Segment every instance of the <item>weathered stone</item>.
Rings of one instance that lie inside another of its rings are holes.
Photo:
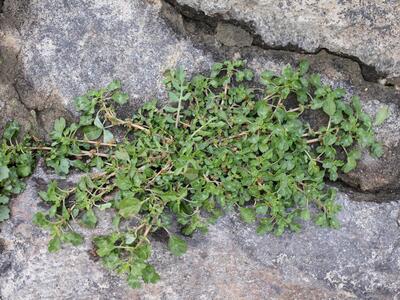
[[[242,57],[248,60],[249,65],[259,73],[266,69],[280,73],[283,67],[288,64],[295,65],[302,59],[310,60],[312,71],[321,74],[323,81],[331,86],[343,88],[348,92],[348,98],[352,95],[360,95],[362,102],[363,108],[373,119],[380,106],[389,105],[390,116],[383,125],[375,128],[378,140],[382,142],[385,153],[383,157],[378,159],[371,157],[367,152],[363,153],[363,157],[357,169],[348,174],[341,174],[340,178],[349,185],[358,189],[372,193],[380,191],[386,193],[385,198],[396,199],[392,196],[400,189],[400,169],[399,165],[400,157],[400,128],[399,117],[400,91],[392,87],[387,87],[380,84],[367,81],[363,76],[360,64],[354,60],[331,54],[323,50],[316,54],[304,54],[291,51],[275,50],[265,50],[257,46],[241,48],[239,44],[228,47],[224,47],[219,37],[224,35],[218,33],[218,24],[213,32],[205,28],[212,22],[207,19],[200,21],[198,16],[191,16],[196,19],[187,19],[184,25],[187,30],[187,34],[199,45],[206,44],[208,48],[217,58],[224,59],[228,57]],[[320,125],[322,120],[308,120]],[[231,25],[231,30],[239,27]],[[373,198],[373,194],[369,194],[368,199]]]
[[[400,292],[400,229],[397,223],[400,210],[400,202],[382,204],[353,202],[340,193],[338,201],[344,207],[338,216],[343,227],[338,230],[320,228],[309,223],[305,224],[301,233],[287,233],[278,238],[271,235],[257,236],[254,227],[246,225],[237,218],[236,214],[230,214],[222,218],[216,225],[212,225],[207,235],[197,234],[188,239],[189,251],[181,258],[174,257],[168,252],[165,241],[154,241],[152,261],[161,275],[161,281],[155,285],[149,284],[137,290],[130,289],[124,280],[106,270],[92,255],[90,237],[106,233],[111,226],[111,217],[103,212],[97,211],[100,223],[94,232],[77,226],[77,230],[86,236],[86,243],[78,248],[66,246],[58,253],[51,254],[47,252],[48,233],[37,228],[31,221],[33,214],[40,209],[37,192],[41,187],[41,181],[51,179],[40,167],[28,182],[28,189],[13,201],[12,212],[13,218],[1,227],[0,252],[0,298],[4,300],[15,299],[357,299],[394,299]]]
[[[371,203],[354,202],[340,192],[338,200],[344,208],[339,215],[342,226],[340,230],[323,229],[307,223],[300,234],[285,233],[283,237],[257,236],[253,227],[244,225],[234,213],[224,217],[205,235],[197,234],[188,240],[189,252],[180,258],[172,257],[163,241],[155,240],[152,260],[163,278],[157,285],[146,285],[140,290],[131,290],[123,279],[104,269],[91,253],[90,237],[110,231],[110,216],[96,211],[101,222],[93,232],[76,226],[77,230],[86,236],[86,243],[78,248],[67,246],[57,254],[47,253],[48,234],[34,226],[31,221],[33,214],[40,208],[37,192],[44,188],[40,182],[51,178],[40,166],[28,183],[27,191],[12,201],[12,219],[0,226],[0,299],[269,299],[395,299],[400,296],[400,253],[399,202]],[[376,128],[378,138],[385,144],[385,157],[376,161],[365,154],[358,170],[341,179],[360,189],[369,191],[399,189],[400,167],[399,90],[364,81],[358,63],[322,52],[317,55],[304,55],[287,51],[266,50],[256,47],[236,47],[242,44],[226,42],[205,24],[186,21],[169,6],[168,19],[182,35],[177,35],[160,16],[161,10],[166,18],[166,8],[160,0],[42,1],[6,1],[0,19],[0,33],[0,54],[8,57],[6,65],[0,65],[0,132],[4,119],[15,118],[49,130],[56,116],[74,114],[73,98],[92,88],[101,87],[118,77],[132,97],[132,110],[145,101],[154,97],[165,99],[161,74],[168,68],[183,65],[190,74],[207,70],[214,60],[241,57],[248,60],[248,65],[258,73],[268,68],[278,73],[288,63],[295,65],[302,58],[310,59],[312,71],[321,73],[324,82],[345,88],[349,94],[359,94],[363,101],[363,108],[373,116],[381,105],[388,104],[391,114],[387,122]],[[295,17],[290,20],[275,20],[269,26],[278,26],[282,31],[273,33],[277,41],[301,41],[301,35],[294,35],[301,28],[309,39],[314,34],[320,48],[328,38],[320,35],[324,32],[319,25],[311,31],[304,30],[313,22],[294,27]],[[378,70],[395,73],[389,67],[396,59],[396,39],[381,40],[382,45],[393,45],[379,57],[380,49],[366,43],[371,55],[363,58],[364,51],[354,46],[349,53],[377,66]],[[224,11],[225,1],[198,1],[199,6],[209,6],[230,21],[236,16]],[[255,1],[248,1],[243,13],[254,11]],[[394,2],[386,2],[394,9],[384,18],[389,22],[396,9]],[[392,21],[393,30],[382,37],[396,36],[397,22]],[[314,44],[305,39],[301,46],[313,50]],[[257,12],[259,18],[277,6],[271,3],[271,8]],[[28,12],[21,21],[18,12],[21,8]],[[340,38],[327,46],[339,45]],[[279,13],[291,11],[286,6]],[[326,12],[331,16],[336,10]],[[319,2],[318,9],[325,4]],[[243,46],[251,44],[249,39]]]
[[[257,0],[218,0],[214,1],[192,0],[169,0],[169,1],[188,6],[209,16],[216,16],[222,19],[248,24],[261,38],[266,44],[272,47],[295,47],[310,52],[315,52],[321,49],[327,49],[332,52],[358,58],[365,64],[375,67],[377,71],[385,74],[389,77],[400,77],[400,5],[398,1],[377,2],[373,0],[359,2],[353,1],[323,1],[313,0],[305,2],[300,0],[292,1]]]
[[[227,46],[236,46],[238,47],[251,46],[253,39],[251,35],[245,30],[237,26],[228,23],[220,22],[216,28],[216,38],[223,44]]]
[[[22,29],[22,37],[25,41],[20,54],[20,61],[24,79],[38,92],[57,95],[62,105],[73,111],[73,98],[84,93],[89,89],[102,87],[114,79],[120,79],[124,84],[124,88],[132,97],[131,105],[136,106],[151,98],[164,96],[162,80],[163,73],[168,69],[180,65],[185,66],[189,71],[203,68],[209,65],[210,59],[201,51],[193,47],[190,42],[177,38],[171,28],[158,16],[161,5],[158,1],[143,1],[115,0],[113,1],[35,1],[30,4],[30,15]],[[43,105],[36,101],[34,105]]]
[[[25,126],[25,128],[29,128],[34,124],[34,120],[29,111],[22,102],[19,94],[15,87],[15,82],[17,75],[17,59],[21,46],[19,33],[15,25],[15,20],[11,15],[0,14],[0,131],[2,131],[3,126],[12,119],[15,119]]]

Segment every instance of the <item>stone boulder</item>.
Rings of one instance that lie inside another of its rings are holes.
[[[85,244],[79,247],[65,246],[58,253],[47,253],[48,233],[33,225],[31,220],[34,213],[41,210],[37,194],[54,175],[50,175],[40,166],[28,182],[28,189],[13,201],[12,219],[1,226],[0,249],[0,298],[4,300],[19,299],[308,299],[394,299],[400,295],[400,231],[399,223],[400,202],[382,204],[352,201],[345,194],[339,194],[338,201],[343,207],[338,216],[342,226],[339,230],[324,229],[307,222],[300,233],[286,233],[279,238],[272,235],[256,236],[255,227],[242,223],[236,214],[228,214],[211,227],[206,235],[198,233],[186,239],[189,247],[187,253],[178,259],[167,250],[166,242],[161,239],[153,240],[153,251],[152,262],[160,273],[161,279],[157,284],[148,284],[137,290],[131,289],[123,279],[105,269],[92,253],[91,236],[106,233],[111,227],[111,216],[100,211],[96,212],[100,222],[95,230],[86,230],[79,226],[75,228],[87,238]],[[69,180],[76,180],[73,175]]]
[[[166,0],[169,2],[182,7],[186,10],[190,9],[200,15],[202,14],[222,20],[243,24],[255,34],[259,36],[263,43],[271,48],[295,49],[315,53],[322,49],[326,49],[333,53],[354,58],[366,65],[366,75],[372,77],[379,76],[386,77],[400,85],[400,3],[396,1],[377,2],[373,0],[358,1],[323,1],[313,0],[305,2],[300,0],[292,1],[257,0],[218,0],[214,1],[192,0]],[[376,73],[371,73],[375,69]]]
[[[324,82],[345,88],[349,94],[359,94],[363,101],[363,108],[373,116],[381,105],[388,104],[391,114],[386,123],[376,128],[377,136],[384,144],[385,156],[377,161],[365,154],[359,168],[341,179],[353,187],[338,195],[338,202],[344,207],[339,216],[342,228],[337,230],[323,229],[307,223],[300,234],[285,233],[283,237],[257,236],[253,227],[244,225],[234,213],[225,216],[205,235],[197,234],[187,239],[190,251],[181,258],[172,257],[162,239],[155,240],[152,260],[163,278],[156,285],[145,285],[139,290],[130,289],[123,279],[105,270],[92,254],[91,236],[109,231],[110,216],[97,211],[101,223],[93,232],[76,227],[86,238],[86,243],[78,248],[66,247],[54,255],[47,252],[48,234],[32,224],[33,214],[41,209],[37,193],[51,179],[57,178],[40,165],[27,183],[27,190],[12,201],[12,219],[0,226],[0,299],[289,299],[393,299],[400,296],[400,253],[399,202],[356,202],[348,191],[357,192],[357,199],[378,201],[391,199],[399,200],[400,151],[399,110],[400,92],[394,88],[365,80],[359,61],[333,55],[323,51],[317,54],[307,54],[281,50],[267,50],[260,41],[272,25],[282,31],[271,32],[275,45],[300,44],[307,52],[322,48],[355,57],[396,78],[398,22],[392,16],[397,11],[396,3],[388,1],[372,11],[371,15],[382,11],[382,19],[389,24],[387,32],[363,45],[370,50],[360,50],[358,38],[350,39],[351,26],[333,28],[321,12],[324,8],[330,16],[337,13],[337,25],[350,19],[337,11],[346,8],[341,0],[332,12],[319,3],[306,19],[311,21],[295,27],[300,11],[299,5],[285,6],[277,12],[287,15],[285,20],[277,19],[263,23],[279,4],[270,4],[267,9],[258,6],[269,1],[243,1],[202,1],[177,0],[182,4],[191,5],[190,13],[182,15],[183,9],[160,0],[70,0],[15,1],[5,0],[0,15],[0,54],[3,62],[0,66],[0,132],[5,121],[15,118],[45,135],[59,116],[74,118],[73,98],[91,89],[102,87],[115,78],[120,79],[131,98],[129,115],[142,103],[154,97],[166,100],[161,75],[166,70],[182,64],[189,74],[206,71],[213,62],[226,58],[241,57],[258,73],[267,68],[278,72],[288,63],[295,65],[303,58],[310,60],[312,70],[321,73]],[[338,28],[347,34],[347,48],[340,48],[341,39],[330,39]],[[371,37],[380,28],[376,18],[371,20]],[[252,28],[245,26],[249,19],[255,20]],[[379,43],[388,47],[387,53],[378,47]],[[361,12],[360,25],[368,14]],[[74,182],[74,174],[66,180]]]

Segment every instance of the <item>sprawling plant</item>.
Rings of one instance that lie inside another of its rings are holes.
[[[62,118],[55,122],[50,144],[36,142],[33,147],[28,140],[18,145],[11,143],[15,133],[13,125],[5,131],[1,155],[0,178],[0,220],[7,217],[9,196],[20,191],[22,187],[19,177],[25,177],[31,173],[33,161],[32,151],[38,151],[45,157],[46,163],[60,175],[67,175],[72,168],[86,172],[75,186],[61,188],[55,180],[50,183],[47,190],[39,193],[41,199],[50,206],[48,211],[36,213],[33,222],[50,231],[49,251],[58,251],[64,243],[81,244],[84,238],[72,229],[70,222],[75,221],[88,228],[94,228],[98,221],[96,210],[111,210],[115,215],[113,221],[114,232],[108,235],[95,237],[93,241],[96,252],[106,266],[126,276],[130,286],[139,287],[142,281],[154,283],[160,278],[153,266],[148,263],[151,253],[151,233],[164,232],[169,236],[168,247],[173,254],[180,256],[188,249],[184,239],[173,233],[171,227],[179,227],[182,234],[190,235],[197,230],[206,231],[208,225],[227,211],[237,208],[244,222],[257,224],[257,234],[271,232],[280,236],[286,229],[300,231],[300,220],[314,219],[317,224],[337,228],[339,224],[335,216],[340,208],[335,202],[336,191],[324,185],[324,179],[337,180],[339,172],[347,173],[354,169],[361,156],[361,149],[366,148],[375,156],[382,156],[382,148],[375,140],[370,117],[362,111],[358,96],[345,101],[345,91],[322,84],[317,74],[308,75],[308,63],[303,60],[297,70],[286,66],[281,75],[263,71],[257,84],[253,81],[253,72],[245,67],[245,61],[227,61],[213,65],[210,76],[198,75],[189,80],[182,69],[168,71],[164,77],[170,103],[159,108],[156,101],[147,102],[130,118],[120,118],[115,106],[125,104],[129,98],[121,89],[120,81],[114,81],[103,89],[92,91],[76,99],[76,107],[81,115],[78,123],[69,124]],[[377,114],[376,123],[381,124],[388,113],[386,107]],[[309,119],[318,120],[310,125]]]

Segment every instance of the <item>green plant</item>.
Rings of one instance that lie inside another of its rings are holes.
[[[49,211],[35,214],[34,222],[50,231],[49,251],[58,251],[64,242],[78,245],[83,242],[83,237],[74,231],[69,224],[74,220],[87,228],[94,228],[98,221],[95,210],[110,210],[116,213],[113,220],[114,233],[98,237],[93,240],[97,255],[101,257],[105,266],[127,276],[128,282],[132,287],[139,287],[142,282],[156,282],[160,277],[148,261],[151,254],[151,234],[163,230],[169,235],[168,247],[174,255],[181,255],[188,249],[185,240],[171,232],[171,225],[178,225],[183,235],[190,235],[197,230],[205,232],[209,223],[213,222],[225,212],[237,208],[244,222],[257,224],[257,234],[269,232],[280,235],[287,229],[298,232],[301,220],[315,219],[316,224],[338,228],[339,224],[335,216],[340,208],[335,202],[336,191],[324,185],[324,177],[336,181],[339,172],[349,172],[355,168],[363,147],[367,148],[376,156],[382,155],[382,147],[375,141],[370,117],[362,111],[359,98],[353,97],[350,103],[343,100],[344,90],[331,88],[322,84],[318,75],[308,75],[308,63],[303,61],[297,70],[287,66],[279,76],[269,72],[262,72],[258,86],[254,84],[252,71],[245,68],[245,61],[226,61],[213,65],[210,76],[196,75],[189,81],[182,68],[165,73],[165,85],[169,93],[170,103],[163,107],[157,107],[157,101],[146,102],[132,118],[121,119],[116,112],[116,105],[124,105],[130,97],[122,92],[120,81],[114,81],[104,89],[89,92],[76,100],[76,109],[82,113],[78,123],[67,124],[63,118],[56,121],[49,145],[38,143],[29,149],[41,152],[46,158],[46,164],[61,175],[67,175],[72,167],[86,172],[75,186],[61,189],[55,180],[49,184],[47,191],[40,192],[40,196],[49,206]],[[311,126],[306,119],[310,112],[320,119],[321,127]],[[379,112],[375,124],[381,124],[387,116],[387,110]]]
[[[5,128],[1,139],[0,150],[0,223],[8,219],[10,214],[10,210],[8,206],[10,199],[14,195],[19,194],[25,187],[23,179],[31,174],[34,166],[34,160],[31,148],[29,148],[30,142],[28,137],[23,137],[22,142],[18,142],[17,137],[21,127],[15,122],[9,122]]]

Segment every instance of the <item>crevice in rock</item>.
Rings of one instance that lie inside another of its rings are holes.
[[[0,0],[0,13],[2,13],[3,12],[4,0]]]
[[[202,11],[200,11],[186,5],[181,5],[175,0],[161,0],[163,4],[167,4],[173,7],[182,17],[186,21],[198,23],[198,27],[211,33],[215,33],[219,22],[230,24],[248,32],[253,39],[251,46],[256,46],[266,50],[275,50],[292,52],[302,54],[318,55],[320,52],[324,51],[334,56],[351,60],[359,65],[363,79],[368,82],[379,83],[385,86],[392,88],[396,87],[394,83],[389,80],[386,80],[387,74],[378,71],[375,66],[366,64],[359,58],[355,56],[342,53],[335,52],[323,47],[319,48],[315,51],[311,52],[301,48],[297,45],[287,44],[289,45],[271,45],[264,42],[261,36],[257,33],[254,25],[250,22],[246,22],[233,19],[227,19],[218,14],[211,16],[207,15]],[[172,21],[174,29],[177,29],[176,22]],[[178,31],[181,33],[182,26],[178,26]]]
[[[374,191],[362,191],[359,187],[351,185],[342,180],[338,179],[338,181],[334,182],[328,181],[327,183],[329,186],[337,188],[340,191],[350,196],[353,201],[362,202],[366,202],[385,203],[393,201],[398,201],[400,192],[400,189],[381,189]]]
[[[163,7],[161,14],[175,32],[185,38],[189,38],[198,48],[202,49],[213,56],[215,60],[227,59],[225,55],[235,53],[238,48],[242,48],[241,52],[246,56],[246,52],[272,51],[282,53],[287,56],[291,53],[305,55],[312,55],[317,60],[329,57],[333,59],[347,60],[359,67],[351,70],[360,81],[364,81],[363,85],[387,90],[394,93],[394,89],[387,86],[382,85],[381,79],[385,77],[385,74],[379,73],[375,67],[364,64],[359,58],[341,53],[334,53],[328,49],[322,48],[312,53],[305,51],[296,45],[276,46],[267,45],[262,40],[260,36],[256,34],[253,25],[233,20],[226,20],[217,15],[212,17],[205,15],[203,11],[198,11],[190,7],[177,4],[176,0],[162,0]],[[328,186],[332,186],[350,195],[353,200],[358,201],[362,201],[375,202],[379,203],[398,200],[400,189],[392,189],[387,186],[374,190],[364,190],[356,184],[351,184],[339,178],[336,182],[328,182]],[[237,27],[231,30],[238,31],[245,31],[244,35],[248,34],[253,39],[246,46],[228,45],[219,46],[215,44],[217,32],[217,28],[222,23]]]

